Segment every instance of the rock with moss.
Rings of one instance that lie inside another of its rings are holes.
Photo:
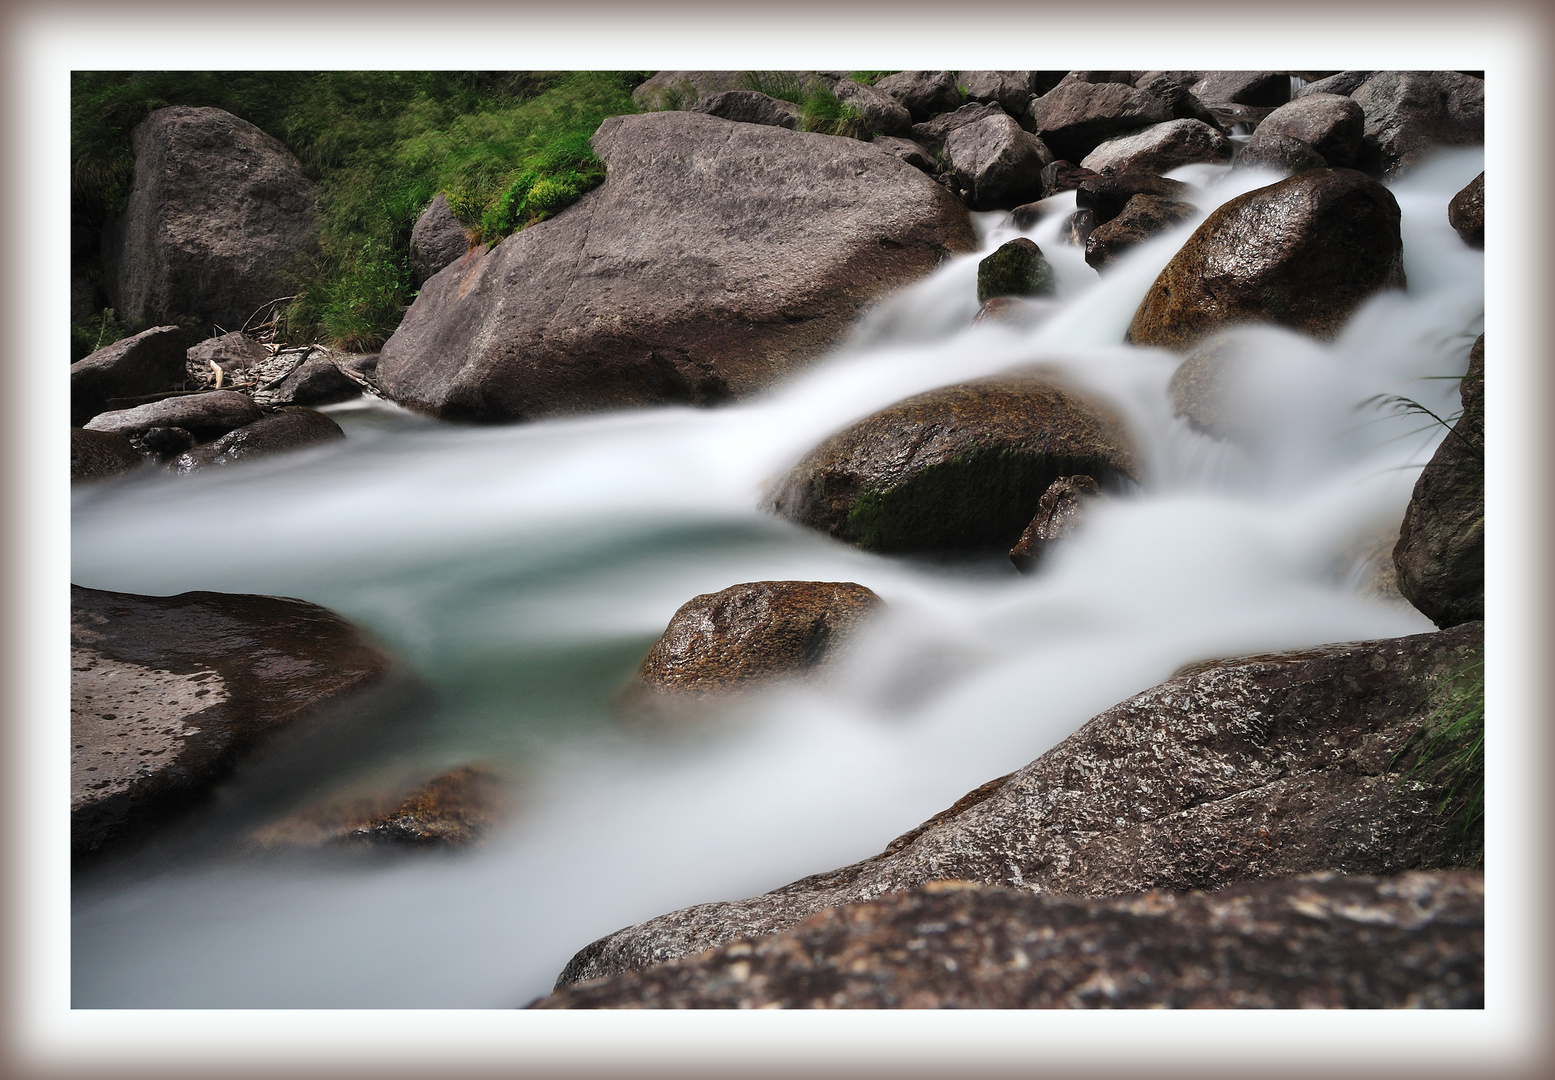
[[[1354,169],[1313,169],[1227,201],[1200,225],[1154,282],[1135,314],[1126,337],[1134,344],[1184,350],[1211,333],[1235,323],[1262,322],[1286,326],[1325,339],[1335,335],[1358,306],[1378,290],[1405,287],[1399,207],[1391,191]]]
[[[905,136],[909,134],[913,122],[909,110],[890,96],[847,78],[841,78],[832,85],[832,91],[841,103],[858,111],[866,132],[871,135]]]
[[[1088,503],[1100,494],[1100,488],[1094,478],[1083,474],[1056,479],[1044,493],[1033,518],[1009,552],[1009,556],[1016,569],[1023,574],[1033,573],[1038,569],[1049,547],[1067,536],[1079,526]]]
[[[1055,289],[1054,273],[1039,246],[1028,238],[1022,237],[1005,243],[978,263],[977,293],[980,306],[995,297],[1020,297],[1052,295]]]
[[[148,395],[181,387],[186,379],[185,354],[191,336],[179,326],[167,325],[152,328],[104,347],[73,363],[70,368],[71,423],[79,427],[110,408],[109,400]]]
[[[607,118],[591,145],[609,167],[606,182],[554,217],[508,237],[487,253],[461,260],[429,279],[378,358],[375,378],[382,393],[403,405],[444,419],[493,422],[659,403],[711,404],[750,394],[809,363],[837,342],[876,298],[928,275],[945,257],[977,247],[966,209],[951,193],[897,156],[862,142],[733,121],[693,112],[661,112]]]
[[[1484,175],[1482,171],[1478,176],[1455,195],[1448,205],[1448,222],[1469,246],[1480,249],[1484,247]]]
[[[1417,479],[1393,555],[1399,591],[1417,608],[1441,628],[1483,618],[1484,608],[1484,335],[1472,347],[1468,370],[1460,383],[1462,411]]]
[[[1145,194],[1137,194],[1130,199],[1118,216],[1094,229],[1085,241],[1085,259],[1088,265],[1099,271],[1111,265],[1132,249],[1157,236],[1170,231],[1197,215],[1198,209],[1193,204]]]
[[[1081,163],[1081,167],[1106,175],[1117,173],[1144,173],[1163,174],[1183,165],[1200,162],[1227,163],[1233,158],[1234,146],[1215,127],[1196,119],[1174,119],[1131,134],[1110,139],[1100,144]]]
[[[971,550],[1008,551],[1034,514],[1043,494],[1057,477],[1085,472],[1107,488],[1120,488],[1137,479],[1137,463],[1125,428],[1110,412],[1063,385],[1056,375],[1035,372],[1006,375],[942,388],[904,400],[837,433],[806,455],[773,492],[772,507],[777,513],[865,549],[884,552]]]
[[[418,286],[446,266],[464,256],[472,246],[470,229],[453,214],[445,194],[440,192],[417,218],[411,233],[409,250],[411,271]]]

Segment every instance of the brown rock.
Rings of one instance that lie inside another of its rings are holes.
[[[409,248],[411,271],[418,286],[448,265],[463,257],[471,249],[471,240],[468,228],[453,213],[444,194],[439,192],[417,218],[411,233]]]
[[[1068,161],[1058,160],[1044,167],[1040,175],[1041,181],[1041,198],[1046,199],[1064,191],[1075,190],[1082,181],[1093,178],[1099,175],[1091,170],[1074,165]]]
[[[1192,204],[1145,194],[1133,195],[1118,216],[1094,229],[1087,238],[1085,245],[1086,263],[1099,271],[1115,262],[1128,251],[1154,237],[1170,230],[1195,216],[1199,211]]]
[[[83,426],[88,430],[114,433],[129,436],[138,435],[153,427],[179,427],[191,432],[198,440],[210,440],[259,419],[263,414],[248,395],[229,389],[166,398],[132,408],[99,414]]]
[[[266,404],[281,405],[314,406],[331,404],[354,399],[362,394],[362,385],[341,370],[341,365],[349,357],[326,350],[317,350],[264,393]]]
[[[1097,226],[1097,216],[1095,211],[1088,209],[1080,209],[1071,214],[1067,220],[1062,238],[1068,245],[1078,247],[1083,250],[1090,236]]]
[[[874,84],[875,90],[892,98],[907,109],[915,123],[921,123],[939,114],[956,110],[962,106],[963,100],[952,73],[947,71],[904,71],[882,78]]]
[[[1361,106],[1350,97],[1331,94],[1305,95],[1274,110],[1259,125],[1243,152],[1263,153],[1260,144],[1274,137],[1283,136],[1297,139],[1309,146],[1331,167],[1350,167],[1355,165],[1361,153],[1365,121]]]
[[[982,103],[997,103],[1010,116],[1019,116],[1023,114],[1036,94],[1037,71],[962,71],[956,73],[957,83],[964,90],[968,101]]]
[[[1382,71],[1355,90],[1351,96],[1365,113],[1363,148],[1357,167],[1375,176],[1390,178],[1409,167],[1438,146],[1482,145],[1484,141],[1484,79],[1456,72]]]
[[[1297,90],[1292,96],[1293,100],[1319,94],[1331,94],[1348,96],[1379,72],[1373,71],[1348,70],[1311,82]]]
[[[1471,247],[1484,249],[1484,175],[1482,171],[1477,177],[1456,194],[1448,205],[1448,222]]]
[[[1022,121],[1022,126],[1035,134],[1061,159],[1080,162],[1105,139],[1173,119],[1171,109],[1161,99],[1118,82],[1093,83],[1067,80],[1033,101]]]
[[[1096,225],[1104,224],[1119,215],[1135,195],[1144,194],[1184,202],[1191,191],[1186,184],[1149,173],[1121,173],[1108,176],[1097,176],[1082,180],[1076,188],[1076,203],[1078,208],[1094,211]]]
[[[997,104],[987,104],[969,103],[949,112],[939,115],[928,121],[914,124],[911,129],[912,138],[923,146],[929,153],[938,158],[950,134],[963,127],[991,118],[1005,115]]]
[[[871,145],[891,153],[906,163],[924,172],[932,173],[936,170],[933,157],[918,143],[908,139],[891,136],[878,135],[871,140]]]
[[[909,110],[892,98],[869,87],[845,77],[837,80],[832,87],[833,94],[844,104],[858,110],[866,133],[893,136],[905,136],[909,134],[913,123]]]
[[[210,467],[223,467],[260,456],[299,449],[335,441],[346,437],[338,425],[326,415],[307,408],[291,406],[230,431],[216,440],[194,448],[176,457],[168,466],[171,471],[182,474]]]
[[[1041,196],[1041,169],[1052,161],[1052,155],[1041,141],[1025,131],[1009,116],[997,115],[957,128],[946,137],[944,150],[957,184],[965,191],[967,204],[974,210],[1009,209]]]
[[[1253,71],[1216,71],[1208,74],[1190,88],[1193,94],[1208,105],[1230,103],[1261,107],[1278,107],[1291,99],[1290,76],[1283,72]]]
[[[1163,174],[1183,165],[1200,162],[1225,163],[1232,159],[1234,147],[1215,127],[1196,119],[1176,119],[1149,127],[1135,133],[1114,138],[1102,143],[1081,162],[1081,166],[1104,175],[1120,173],[1144,173]]]
[[[266,848],[339,844],[410,849],[467,847],[481,840],[500,819],[506,803],[503,778],[491,769],[480,766],[462,766],[432,778],[409,792],[370,793],[322,802],[252,834],[256,845]]]
[[[71,483],[89,482],[135,470],[144,465],[144,459],[126,437],[121,435],[72,427],[70,449]]]
[[[1055,287],[1053,270],[1037,244],[1028,238],[1020,237],[1004,244],[978,263],[977,293],[980,306],[997,297],[1021,297],[1053,294]]]
[[[1202,223],[1156,280],[1135,315],[1127,335],[1132,344],[1184,349],[1215,330],[1240,322],[1273,322],[1320,337],[1333,337],[1360,303],[1380,289],[1404,287],[1400,211],[1391,191],[1355,170],[1312,169],[1270,186],[1243,194],[1225,203]]]
[[[1080,524],[1087,502],[1100,495],[1100,487],[1092,477],[1084,475],[1060,477],[1043,494],[1034,517],[1008,554],[1019,573],[1028,574],[1036,571],[1049,545],[1065,537]]]
[[[1328,168],[1328,161],[1304,141],[1287,135],[1273,134],[1260,138],[1257,131],[1237,155],[1233,163],[1233,169],[1262,168],[1290,176],[1308,169]]]
[[[1088,900],[957,881],[939,881],[869,901],[824,910],[778,935],[727,943],[716,950],[562,989],[530,1006],[536,1008],[1447,1008],[1484,1007],[1484,883],[1481,871],[1411,872],[1388,878],[1326,874],[1253,882],[1210,893],[1148,892]]]
[[[170,325],[154,327],[96,351],[70,365],[71,425],[81,426],[105,410],[109,398],[142,396],[182,386],[186,377],[184,356],[190,335],[180,327]]]

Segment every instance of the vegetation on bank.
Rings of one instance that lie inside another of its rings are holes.
[[[132,131],[152,110],[170,105],[217,106],[256,125],[289,147],[320,187],[323,216],[319,259],[305,272],[300,293],[282,311],[280,333],[288,341],[315,341],[355,351],[377,348],[392,332],[416,292],[408,257],[410,232],[419,213],[440,190],[478,239],[488,244],[555,213],[604,179],[604,169],[587,142],[607,116],[638,112],[630,93],[649,72],[76,72],[71,75],[72,234],[93,237],[125,204],[133,178]],[[138,327],[120,327],[110,311],[72,328],[73,359]],[[92,276],[100,273],[94,244],[77,250]]]

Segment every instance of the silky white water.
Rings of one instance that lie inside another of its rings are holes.
[[[1166,386],[1180,356],[1120,344],[1137,304],[1192,225],[1140,247],[1101,277],[1057,237],[1066,212],[1050,213],[1030,233],[1056,268],[1058,295],[1038,326],[972,325],[977,255],[961,257],[879,305],[832,355],[759,399],[715,410],[661,408],[492,428],[443,426],[378,402],[331,409],[349,437],[327,448],[187,477],[138,476],[73,493],[72,580],[93,588],[160,594],[206,589],[303,597],[351,618],[404,660],[430,690],[358,732],[357,773],[430,774],[466,762],[487,762],[511,777],[514,810],[506,826],[470,852],[366,859],[353,852],[255,855],[198,829],[267,784],[261,760],[161,844],[79,878],[73,901],[73,1003],[78,1007],[483,1007],[520,1005],[547,991],[568,956],[604,932],[689,904],[750,895],[869,855],[979,784],[1027,763],[1096,713],[1201,658],[1430,631],[1424,616],[1361,591],[1378,539],[1396,531],[1414,482],[1443,429],[1375,401],[1396,394],[1451,415],[1471,342],[1483,329],[1483,258],[1447,226],[1447,201],[1484,167],[1480,150],[1447,152],[1392,186],[1402,210],[1407,290],[1373,297],[1331,344],[1268,328],[1250,335],[1259,361],[1235,388],[1239,441],[1217,442],[1174,418]],[[1035,362],[1054,367],[1125,418],[1145,467],[1139,491],[1100,503],[1036,576],[1021,578],[1003,557],[949,559],[873,556],[773,517],[763,508],[766,487],[830,432],[913,393]],[[694,595],[760,579],[847,580],[869,586],[888,603],[834,687],[778,690],[682,733],[635,724],[612,713],[609,701],[679,606]],[[1194,165],[1171,174],[1194,184],[1203,211],[1274,177]],[[1003,214],[977,215],[984,253],[1017,234]],[[346,764],[314,796],[354,776]]]

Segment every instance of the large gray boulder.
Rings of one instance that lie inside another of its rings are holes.
[[[1080,163],[1081,167],[1103,174],[1139,172],[1163,174],[1183,165],[1200,162],[1223,163],[1231,161],[1234,145],[1214,127],[1197,119],[1176,119],[1152,126],[1134,134],[1122,136],[1103,142]]]
[[[220,109],[178,106],[155,110],[133,133],[135,172],[125,211],[105,232],[105,284],[118,316],[131,326],[155,322],[238,330],[265,305],[294,293],[300,260],[315,249],[319,214],[317,190],[297,159],[282,144],[253,125]]]
[[[890,153],[855,140],[733,122],[698,113],[666,112],[614,117],[603,122],[592,143],[610,171],[603,185],[554,218],[509,236],[488,253],[465,258],[429,280],[378,358],[376,378],[384,394],[413,409],[451,420],[499,421],[662,402],[710,403],[751,392],[801,367],[837,341],[875,298],[928,274],[944,257],[976,247],[966,210],[947,190]]]
[[[1359,305],[1378,290],[1405,287],[1399,205],[1389,189],[1360,172],[1347,169],[1310,169],[1270,186],[1251,191],[1226,202],[1200,225],[1154,282],[1131,322],[1127,337],[1134,344],[1183,350],[1215,331],[1237,322],[1263,322],[1286,326],[1319,337],[1333,337]]]
[[[1452,71],[1381,71],[1350,95],[1365,113],[1364,144],[1356,166],[1378,177],[1391,178],[1418,161],[1436,147],[1484,144],[1484,79]]]
[[[1405,787],[1416,741],[1432,714],[1431,690],[1483,647],[1482,623],[1435,633],[1204,664],[1104,711],[1028,766],[980,786],[933,819],[895,839],[877,856],[748,899],[689,907],[607,935],[582,949],[561,972],[557,988],[694,954],[732,940],[778,932],[825,908],[864,901],[947,878],[1077,897],[1104,897],[1149,890],[1212,890],[1253,879],[1323,872],[1384,876],[1451,865],[1456,849],[1436,813],[1447,780],[1427,770]]]
[[[1080,162],[1102,142],[1110,138],[1173,119],[1172,109],[1158,97],[1120,82],[1089,82],[1069,78],[1032,102],[1022,120],[1022,126],[1037,135],[1059,159]]]
[[[381,680],[394,663],[354,626],[326,609],[295,599],[195,591],[162,598],[71,587],[71,849],[77,857],[130,837],[205,796],[260,741],[316,712],[321,706]]]
[[[1257,71],[1216,71],[1208,73],[1189,89],[1194,95],[1208,105],[1235,104],[1263,107],[1275,107],[1283,104],[1291,99],[1291,85],[1289,75],[1283,72]]]
[[[1041,141],[1027,132],[1010,116],[999,114],[959,127],[948,134],[943,147],[954,177],[970,207],[976,210],[1010,209],[1041,197],[1041,174],[1044,167],[1052,162],[1052,154]]]
[[[1275,109],[1258,126],[1243,153],[1266,154],[1260,145],[1274,138],[1285,137],[1297,139],[1311,147],[1331,167],[1349,168],[1355,165],[1361,153],[1365,122],[1362,107],[1351,97],[1333,94],[1314,94],[1303,96]]]
[[[440,270],[463,256],[471,246],[469,230],[453,213],[444,194],[440,192],[418,217],[412,230],[409,249],[411,267],[416,283],[420,285]]]
[[[70,365],[71,423],[79,427],[106,409],[109,398],[128,398],[157,393],[181,386],[186,379],[185,360],[190,335],[178,326],[170,325],[151,328],[98,350]]]
[[[964,103],[952,72],[946,71],[904,71],[881,79],[874,84],[875,90],[892,98],[907,109],[915,123],[923,123],[938,114],[955,110]]]

